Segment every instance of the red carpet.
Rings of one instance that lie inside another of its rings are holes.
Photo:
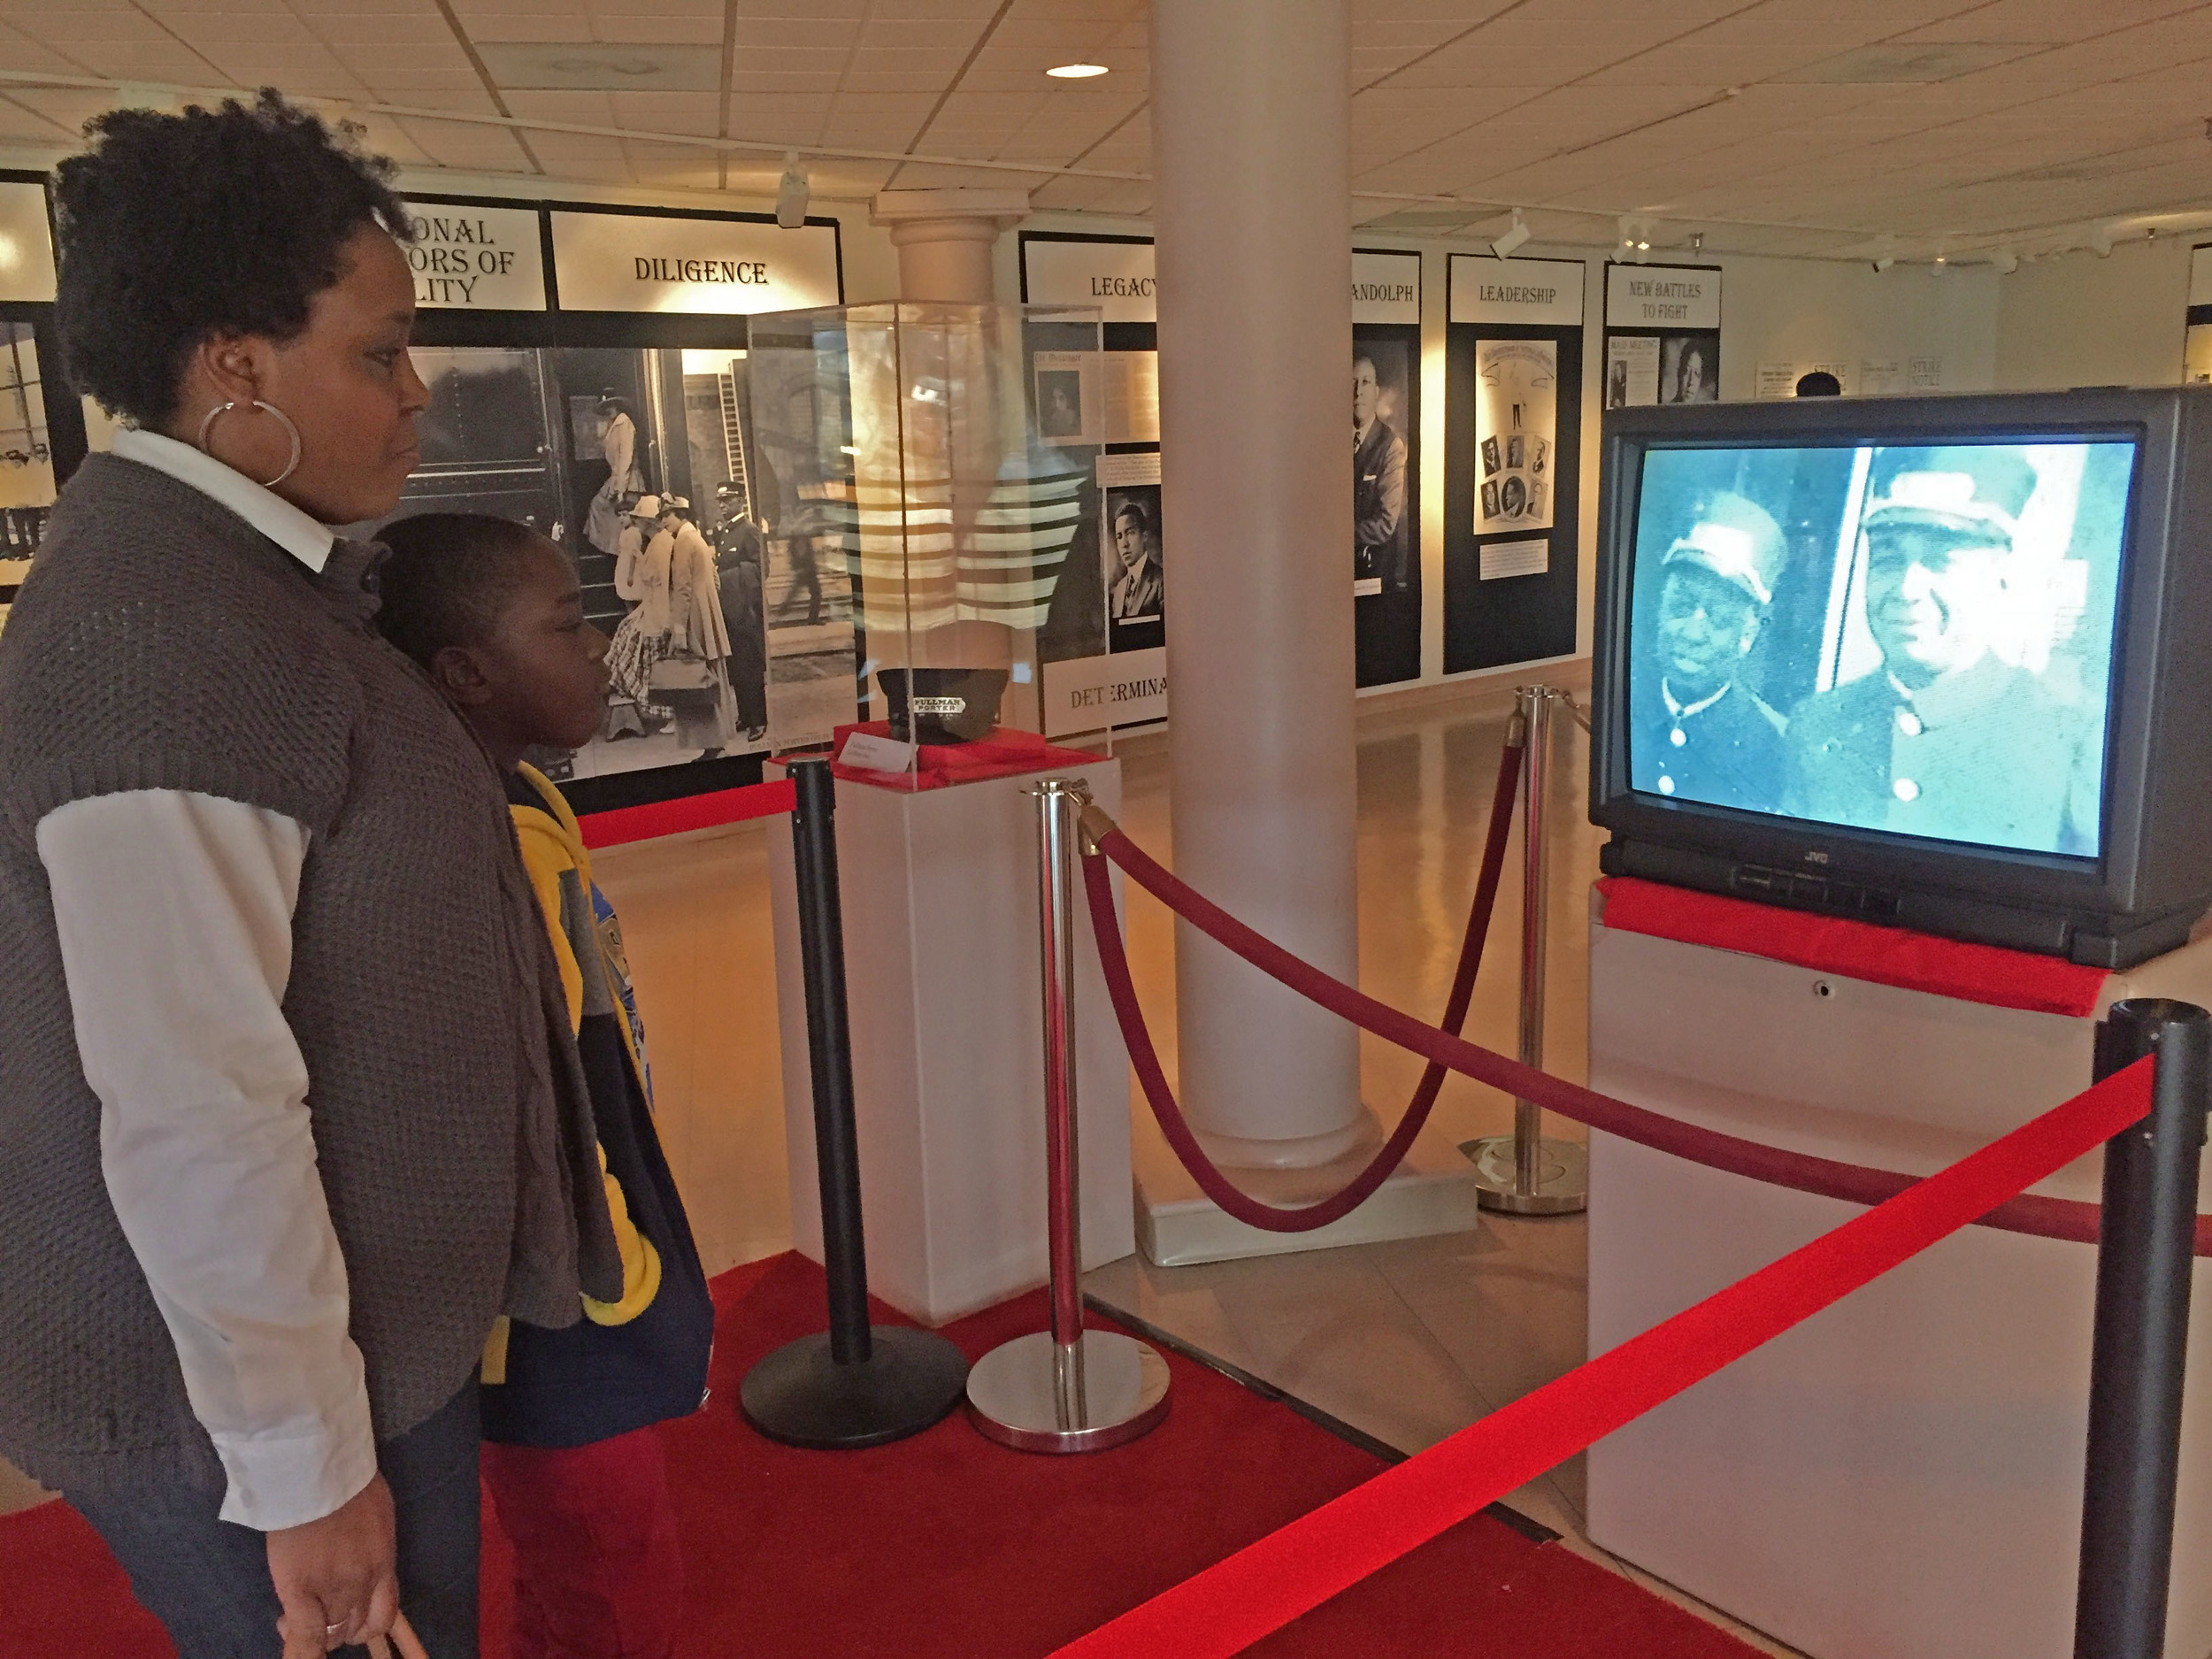
[[[689,1568],[684,1659],[790,1659],[894,1655],[902,1659],[1034,1659],[1379,1471],[1379,1460],[1207,1369],[1171,1355],[1174,1404],[1165,1425],[1133,1447],[1081,1458],[1011,1454],[983,1441],[958,1417],[907,1441],[861,1454],[807,1453],[764,1441],[734,1412],[738,1379],[760,1354],[825,1324],[821,1274],[791,1255],[733,1271],[716,1282],[721,1317],[712,1402],[704,1414],[665,1429]],[[1540,1545],[1480,1515],[1250,1650],[1256,1659],[1743,1659],[1754,1650],[1557,1545]],[[11,1659],[172,1659],[172,1650],[89,1531],[62,1504],[0,1519],[0,1653]],[[946,1331],[972,1356],[1046,1322],[1041,1294],[961,1321]],[[486,1655],[503,1655],[508,1604],[504,1544],[487,1525]]]

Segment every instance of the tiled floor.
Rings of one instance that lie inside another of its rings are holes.
[[[1585,1228],[1578,1217],[1531,1221],[1489,1217],[1472,1233],[1162,1271],[1131,1257],[1090,1276],[1094,1296],[1394,1448],[1414,1452],[1571,1368],[1584,1357]],[[778,819],[603,853],[598,874],[620,912],[648,1024],[661,1126],[711,1271],[786,1248],[789,1224],[766,876],[768,836],[784,824]],[[1496,692],[1363,715],[1359,734],[1362,985],[1377,997],[1434,1018],[1448,986],[1472,889],[1509,702]],[[1580,1080],[1586,1018],[1586,895],[1601,837],[1584,819],[1587,749],[1578,730],[1559,722],[1551,793],[1550,972],[1546,1026],[1547,1069]],[[1509,874],[1466,1030],[1478,1041],[1510,1049],[1516,1036],[1520,884]],[[1141,1001],[1171,1066],[1174,1037],[1171,926],[1160,907],[1133,895],[1128,928]],[[1154,737],[1124,746],[1125,829],[1163,859],[1170,851],[1164,741]],[[1510,1505],[1601,1560],[1585,1540],[1579,1458],[1514,1494]],[[1363,1095],[1386,1125],[1395,1120],[1421,1071],[1420,1062],[1374,1039],[1362,1039]],[[1493,1092],[1453,1078],[1439,1100],[1435,1122],[1454,1141],[1510,1130],[1510,1102]],[[0,1464],[0,1513],[37,1494]],[[1788,1652],[1738,1630],[1765,1652]],[[1508,872],[1520,868],[1517,835]]]

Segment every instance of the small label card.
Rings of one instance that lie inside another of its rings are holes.
[[[915,761],[915,745],[872,733],[856,731],[849,733],[837,757],[841,764],[862,770],[896,773],[910,770]]]
[[[1378,577],[1356,578],[1353,584],[1353,592],[1356,598],[1379,595],[1383,590],[1382,578]]]
[[[1547,573],[1548,567],[1548,537],[1517,541],[1486,542],[1479,549],[1479,580],[1487,580]]]

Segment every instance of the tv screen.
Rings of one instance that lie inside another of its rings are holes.
[[[2212,904],[2212,388],[2097,388],[2062,392],[1790,400],[1607,411],[1601,473],[1590,817],[1612,834],[1600,858],[1605,871],[2116,967],[2175,949]]]
[[[1633,578],[1628,599],[1628,780],[1638,793],[1816,824],[2094,861],[2100,855],[2117,608],[2138,444],[2134,437],[2037,435],[1903,444],[1831,442],[1778,447],[1647,446],[1633,510]]]

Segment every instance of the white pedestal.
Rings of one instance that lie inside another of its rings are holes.
[[[1818,1659],[2064,1659],[2072,1649],[2095,1248],[1971,1226],[1594,1447],[1588,1456],[1588,1526],[1593,1542]],[[1678,1118],[1793,1150],[1914,1173],[1931,1172],[2082,1089],[2090,1079],[2093,1020],[2000,1010],[1603,927],[1593,919],[1589,1074],[1593,1087]],[[1589,1222],[1590,1348],[1599,1354],[1858,1213],[1855,1207],[1720,1173],[1593,1133]],[[2201,1659],[2212,1643],[2212,1465],[2205,1434],[2212,1426],[2212,1269],[2197,1263],[2168,1656]],[[2153,995],[2212,1002],[2212,944],[2194,945],[2108,980],[2106,1001]],[[2092,1155],[2034,1190],[2095,1202],[2101,1158]]]
[[[1046,1281],[1047,1247],[1035,801],[1022,792],[1045,775],[1080,778],[1110,814],[1119,809],[1119,765],[1107,759],[1082,766],[910,793],[840,781],[836,820],[869,1288],[913,1318],[938,1325]],[[1133,1251],[1127,1060],[1102,980],[1079,887],[1077,910],[1077,1080],[1084,1267],[1117,1259]],[[792,851],[787,833],[772,838],[772,908],[795,1245],[820,1260],[820,1210]]]

